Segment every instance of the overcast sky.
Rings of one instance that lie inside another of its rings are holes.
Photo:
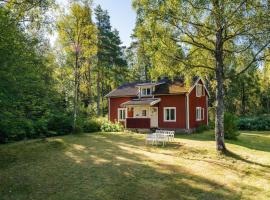
[[[102,8],[108,10],[109,14],[111,18],[111,23],[112,27],[117,29],[119,32],[123,45],[127,46],[130,44],[131,40],[130,35],[131,35],[135,25],[136,15],[133,9],[131,4],[132,0],[94,0],[94,7],[95,7],[99,4],[100,4]],[[62,6],[66,5],[68,1],[69,0],[57,0]]]

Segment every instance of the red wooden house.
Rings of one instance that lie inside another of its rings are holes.
[[[168,78],[154,83],[128,83],[121,86],[107,94],[109,105],[109,120],[113,122],[119,122],[129,129],[144,129],[157,128],[161,129],[174,130],[177,132],[191,132],[197,128],[201,124],[208,125],[208,101],[209,93],[202,79],[197,77],[197,78],[193,80],[191,86],[189,87],[185,84],[183,80],[178,80],[170,81]]]

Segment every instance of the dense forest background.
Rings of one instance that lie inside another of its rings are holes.
[[[105,95],[113,89],[126,82],[141,81],[154,81],[161,77],[168,77],[185,76],[186,80],[195,75],[199,75],[206,81],[211,94],[210,105],[215,106],[215,76],[213,72],[207,69],[191,70],[179,72],[167,67],[169,65],[174,66],[174,61],[163,60],[162,54],[155,54],[154,58],[149,51],[149,38],[142,36],[149,34],[146,29],[142,29],[143,15],[139,5],[134,5],[137,13],[137,22],[132,36],[133,41],[129,47],[122,46],[118,31],[110,26],[110,17],[107,11],[98,6],[94,8],[91,1],[71,1],[68,8],[63,9],[52,0],[36,1],[5,1],[0,0],[0,142],[64,134],[84,131],[84,122],[91,118],[106,117],[108,110],[108,103]],[[225,80],[225,110],[240,117],[267,115],[270,111],[270,67],[269,60],[265,59],[253,64],[246,72],[234,78]],[[56,34],[57,38],[53,47],[49,40],[50,34]],[[60,13],[57,17],[51,13]],[[158,50],[162,52],[162,48]]]

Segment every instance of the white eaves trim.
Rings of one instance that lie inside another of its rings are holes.
[[[199,77],[192,87],[190,89],[188,92],[188,96],[191,92],[196,86],[201,79],[202,82],[204,87],[206,92],[207,92],[208,97],[210,97],[210,94],[208,90],[205,85],[204,81]]]
[[[160,98],[150,103],[150,106],[152,106],[160,102],[162,100]]]

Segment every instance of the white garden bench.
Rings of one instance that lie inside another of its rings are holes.
[[[155,134],[156,133],[159,133],[164,135],[167,136],[168,141],[173,141],[174,139],[175,132],[174,131],[162,130],[156,130]]]
[[[147,145],[149,141],[150,143],[151,141],[152,145],[157,144],[160,142],[164,143],[163,144],[163,146],[167,143],[165,142],[169,142],[174,140],[174,136],[175,132],[174,131],[160,130],[156,130],[156,132],[151,134],[148,134],[146,137],[146,143]]]

